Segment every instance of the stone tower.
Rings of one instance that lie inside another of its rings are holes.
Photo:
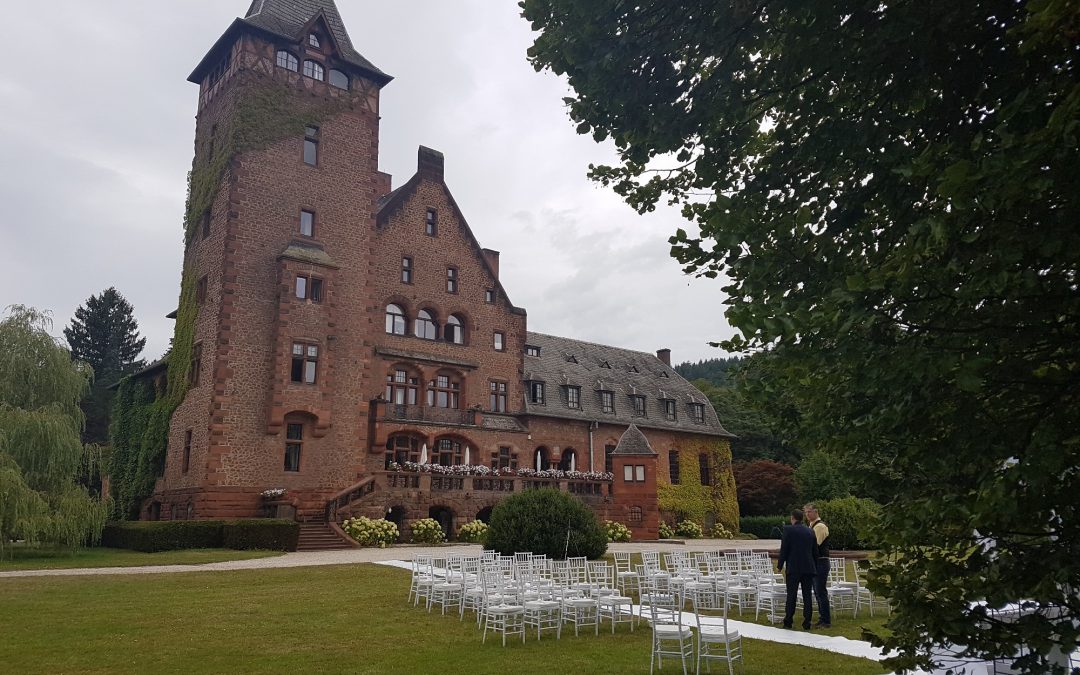
[[[378,199],[389,191],[389,176],[378,173],[379,95],[391,79],[355,50],[333,0],[254,0],[245,17],[234,20],[188,78],[200,87],[186,230],[183,282],[174,349],[191,351],[187,393],[172,418],[165,470],[155,489],[156,507],[175,519],[258,515],[259,493],[270,483],[302,496],[298,508],[322,509],[329,494],[357,480],[366,458],[370,368],[364,363],[371,351],[370,247]]]

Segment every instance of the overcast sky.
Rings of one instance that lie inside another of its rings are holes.
[[[337,0],[355,48],[395,79],[382,91],[380,166],[400,185],[415,172],[416,148],[422,143],[446,154],[446,180],[482,246],[501,251],[501,279],[513,303],[527,309],[530,330],[647,351],[669,346],[675,362],[725,355],[706,343],[732,335],[723,316],[721,281],[687,278],[669,255],[668,237],[685,222],[670,208],[640,217],[614,194],[586,179],[587,165],[613,161],[614,151],[576,134],[561,100],[569,91],[559,77],[536,73],[525,59],[532,32],[512,0]],[[164,315],[176,307],[179,288],[186,175],[192,160],[197,87],[185,78],[232,20],[247,10],[249,0],[57,0],[49,4],[48,31],[42,32],[39,5],[12,2],[0,32],[13,63],[0,71],[0,229],[0,306],[21,303],[53,311],[57,336],[87,297],[113,285],[133,303],[147,346],[144,358],[155,359],[166,350],[173,325]]]

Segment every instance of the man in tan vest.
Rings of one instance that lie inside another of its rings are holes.
[[[817,599],[819,619],[816,626],[821,627],[829,627],[831,623],[831,612],[827,588],[830,565],[829,557],[830,553],[829,542],[829,528],[820,518],[819,512],[813,503],[804,505],[804,511],[811,528],[815,536],[818,547],[818,554],[814,584],[814,593]]]

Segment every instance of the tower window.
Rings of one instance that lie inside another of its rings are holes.
[[[434,380],[429,381],[427,393],[427,405],[431,407],[459,409],[461,382],[448,374],[438,374]]]
[[[415,336],[423,339],[436,340],[436,325],[433,315],[427,310],[420,310],[417,314],[415,322],[414,332]]]
[[[308,77],[320,81],[324,80],[325,74],[325,70],[323,66],[317,62],[310,60],[305,60],[303,68],[303,74]]]
[[[350,81],[348,75],[341,71],[336,69],[331,69],[329,72],[329,77],[328,81],[330,85],[336,88],[347,90],[350,88]]]
[[[192,444],[192,437],[193,433],[191,429],[185,432],[185,441],[183,450],[182,465],[182,473],[186,474],[189,470]]]
[[[438,218],[436,209],[428,208],[426,212],[425,233],[429,236],[437,236],[437,224]]]
[[[447,320],[444,330],[444,337],[445,341],[457,344],[464,344],[464,323],[460,317],[456,315],[450,315]]]
[[[507,400],[507,384],[504,382],[490,381],[490,410],[494,412],[505,412]]]
[[[211,212],[208,208],[204,213],[201,220],[202,232],[202,238],[205,240],[211,235]]]
[[[317,48],[321,48],[321,43],[317,34],[311,33],[308,38],[308,42],[311,47]]]
[[[386,310],[386,316],[385,327],[386,333],[398,335],[405,335],[406,331],[406,321],[403,309],[399,306],[395,304],[388,304]]]
[[[307,237],[313,237],[315,214],[313,211],[301,210],[300,215],[300,234]]]
[[[495,302],[495,291],[492,289],[485,289],[485,302],[491,304]]]
[[[392,373],[387,375],[386,396],[387,400],[397,405],[416,405],[418,401],[419,378],[402,368],[396,368]]]
[[[198,281],[196,287],[196,303],[199,305],[206,303],[208,279],[204,274]]]
[[[447,292],[452,293],[458,293],[458,269],[451,267],[447,267]]]
[[[286,51],[282,50],[277,52],[277,66],[293,72],[297,72],[299,68],[299,63],[297,57]]]
[[[306,275],[297,275],[296,280],[295,293],[296,299],[308,299],[314,303],[321,303],[322,299],[323,282],[319,278]]]
[[[310,126],[305,128],[304,157],[304,162],[309,165],[314,166],[318,165],[319,128]]]
[[[497,351],[505,351],[505,338],[504,333],[497,331],[494,334],[494,349]]]
[[[202,343],[196,343],[192,350],[192,357],[189,365],[190,369],[189,374],[189,382],[191,387],[195,387],[199,385],[200,381],[202,347]]]
[[[304,431],[304,425],[300,423],[287,423],[286,444],[284,459],[284,471],[289,472],[298,472],[300,469],[300,461],[302,450]]]
[[[318,347],[312,344],[294,343],[292,349],[291,381],[295,383],[314,384],[316,380],[318,353]]]
[[[409,284],[413,283],[413,262],[411,257],[407,256],[402,258],[401,282]]]

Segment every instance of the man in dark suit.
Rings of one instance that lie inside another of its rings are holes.
[[[819,556],[817,542],[813,531],[804,524],[804,513],[797,509],[791,512],[790,524],[784,528],[779,556],[778,567],[781,572],[787,566],[786,583],[787,587],[786,612],[783,624],[785,628],[792,628],[796,604],[797,593],[801,587],[803,598],[803,628],[807,630],[811,629],[811,622],[813,603],[812,589],[816,570],[816,561]]]

